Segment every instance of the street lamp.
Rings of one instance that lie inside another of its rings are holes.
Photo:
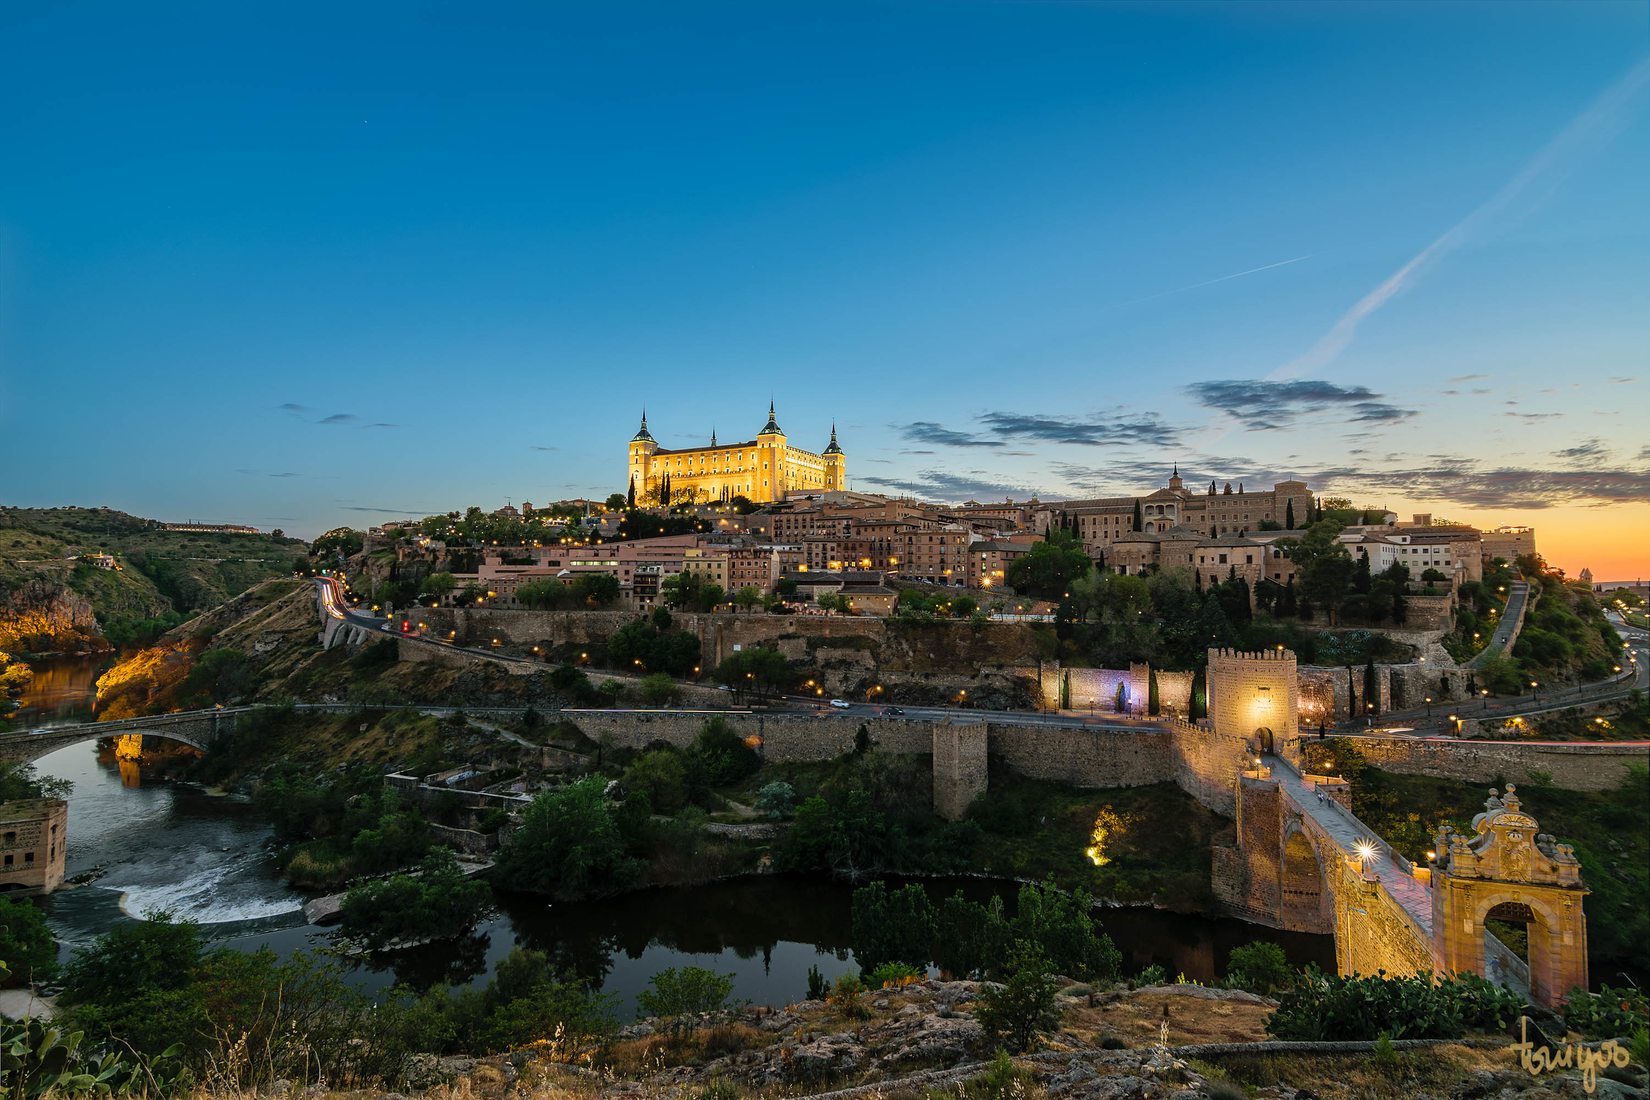
[[[1539,701],[1539,683],[1531,680],[1530,685],[1535,700]]]
[[[1430,717],[1430,709],[1433,701],[1431,696],[1429,695],[1425,697],[1426,711],[1427,716]]]

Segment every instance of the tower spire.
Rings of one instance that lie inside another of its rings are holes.
[[[632,437],[632,442],[642,441],[647,442],[654,442],[653,438],[648,430],[646,410],[644,405],[642,409],[641,423],[638,432]]]
[[[759,435],[784,435],[782,429],[777,425],[774,402],[770,398],[770,403],[769,416],[766,424]]]

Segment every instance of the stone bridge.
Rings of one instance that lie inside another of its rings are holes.
[[[233,729],[238,716],[265,708],[255,706],[181,712],[147,717],[48,727],[0,735],[0,759],[10,763],[27,763],[58,749],[89,740],[133,735],[154,736],[179,742],[201,751],[207,750],[221,733]]]
[[[1479,974],[1526,993],[1537,1003],[1556,1008],[1573,987],[1588,985],[1583,886],[1574,849],[1539,831],[1536,819],[1524,813],[1514,785],[1503,795],[1493,789],[1469,836],[1443,829],[1425,866],[1415,866],[1352,814],[1349,785],[1341,778],[1300,773],[1300,736],[1291,719],[1280,728],[1263,724],[1294,677],[1293,654],[1210,652],[1210,707],[1219,740],[1248,733],[1247,760],[1233,779],[1231,810],[1236,819],[1236,844],[1213,851],[1213,892],[1228,910],[1254,922],[1281,929],[1334,935],[1340,974]],[[1528,962],[1520,958],[1487,929],[1490,919],[1525,924],[1528,932]]]

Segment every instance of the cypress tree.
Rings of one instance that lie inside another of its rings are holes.
[[[1358,713],[1357,692],[1357,685],[1352,666],[1347,666],[1348,678],[1348,714],[1349,718],[1355,719]]]
[[[1140,502],[1137,498],[1134,503],[1133,514],[1133,531],[1138,532],[1143,531],[1143,516]]]
[[[1148,689],[1148,715],[1157,716],[1160,712],[1161,703],[1159,685],[1156,671],[1154,667],[1149,670]]]
[[[1278,613],[1280,617],[1294,617],[1297,613],[1297,601],[1294,586],[1294,579],[1292,575],[1288,581],[1279,602]]]
[[[1369,554],[1358,554],[1353,582],[1353,591],[1363,594],[1368,594],[1371,590],[1372,580],[1369,559]]]
[[[635,480],[633,474],[630,478],[627,494],[627,506],[630,510],[635,508],[636,499]]]
[[[1207,716],[1206,681],[1206,666],[1200,666],[1194,673],[1188,705],[1188,720],[1194,722]]]
[[[1295,517],[1292,499],[1287,501],[1286,507],[1285,524],[1285,529],[1292,530],[1295,528]]]
[[[1370,713],[1378,713],[1378,695],[1374,662],[1372,658],[1367,661],[1364,676],[1364,691],[1366,704],[1370,706]]]

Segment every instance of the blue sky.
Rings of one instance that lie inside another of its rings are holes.
[[[1262,482],[1289,471],[1362,502],[1592,531],[1606,562],[1634,566],[1613,544],[1650,530],[1650,201],[1650,17],[1634,4],[1369,5],[785,4],[6,5],[0,16],[0,446],[6,502],[105,504],[159,517],[239,521],[306,534],[412,512],[623,490],[623,447],[643,402],[665,446],[754,434],[771,394],[794,441],[818,449],[836,419],[855,487],[944,499],[1121,492],[1155,486],[1176,460],[1188,478]]]

